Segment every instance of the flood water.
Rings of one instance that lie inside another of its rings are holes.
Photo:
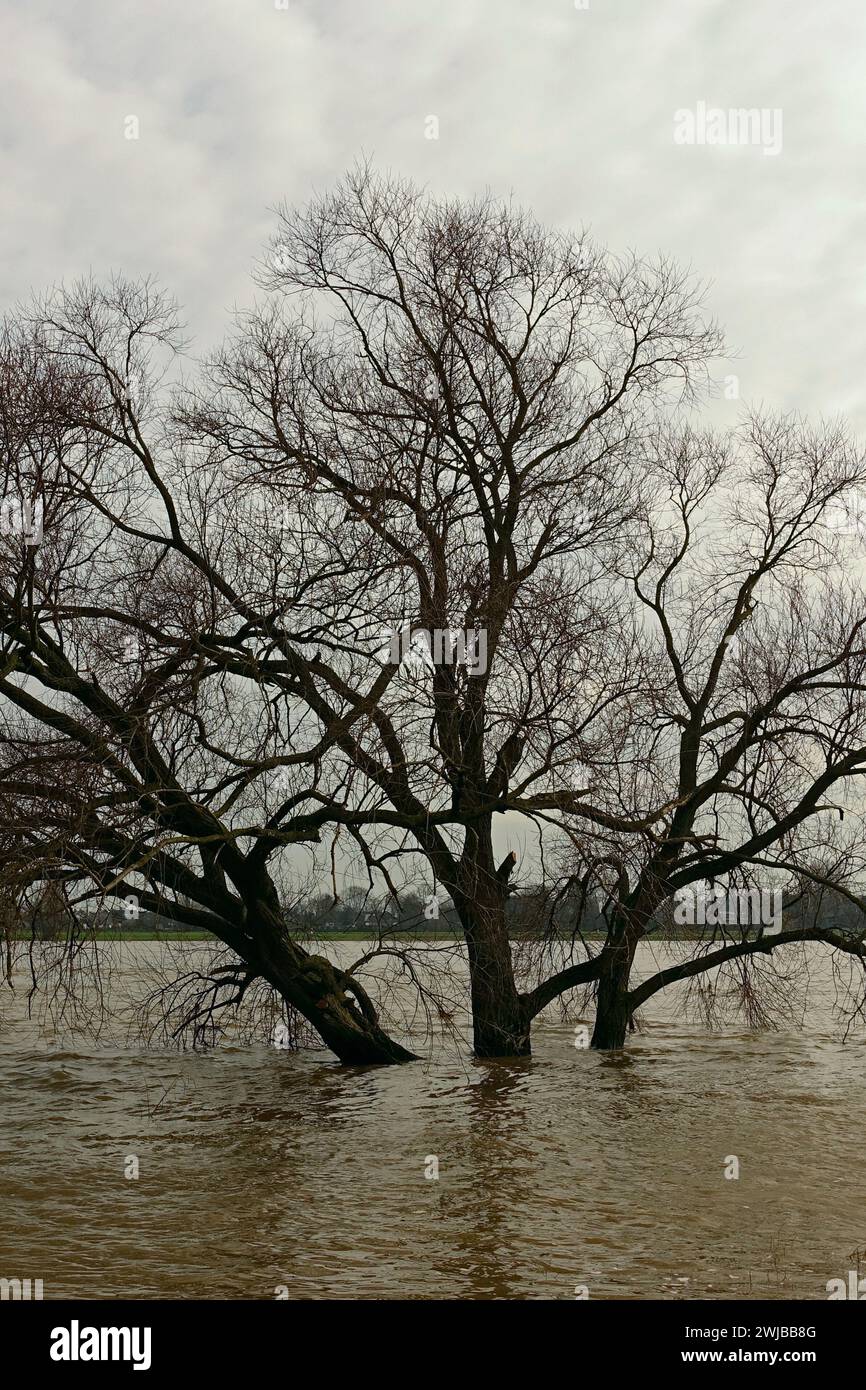
[[[0,1277],[42,1278],[46,1298],[274,1298],[277,1290],[305,1299],[572,1299],[583,1285],[591,1298],[826,1298],[826,1281],[845,1275],[866,1243],[864,1033],[855,1031],[845,1044],[833,1012],[833,983],[816,958],[807,1029],[758,1034],[733,1026],[713,1034],[685,1020],[678,996],[658,996],[624,1055],[604,1056],[575,1047],[574,1023],[552,1020],[536,1025],[532,1060],[479,1063],[445,1043],[424,1062],[401,1067],[344,1069],[322,1051],[290,1053],[267,1046],[226,1045],[207,1053],[141,1049],[106,1040],[88,1044],[25,1021],[23,973],[0,1001],[0,1186]],[[121,946],[128,985],[146,945]],[[739,1179],[724,1177],[732,1155],[739,1160]],[[139,1160],[137,1180],[123,1172],[133,1154]],[[357,942],[333,949],[358,954]]]

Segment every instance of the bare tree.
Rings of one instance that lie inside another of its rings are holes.
[[[55,879],[120,899],[137,880],[140,904],[186,926],[207,930],[232,950],[240,965],[222,975],[215,1000],[234,1001],[257,978],[265,979],[345,1061],[402,1061],[413,1055],[381,1030],[374,1006],[358,980],[293,941],[266,860],[279,846],[317,837],[317,815],[283,818],[296,802],[288,784],[275,786],[275,772],[315,784],[316,752],[273,754],[292,746],[291,675],[279,661],[271,673],[261,648],[269,641],[268,564],[247,551],[259,527],[229,525],[234,504],[225,487],[179,458],[165,401],[159,399],[158,352],[180,347],[174,307],[149,283],[132,286],[116,280],[106,291],[79,284],[6,331],[2,364],[2,444],[9,495],[40,499],[43,509],[41,545],[15,531],[2,537],[3,820],[5,864],[34,880]]]
[[[604,948],[594,959],[598,970],[595,1046],[621,1047],[635,1009],[667,984],[735,964],[745,1002],[755,984],[745,965],[788,946],[817,940],[858,961],[862,997],[865,927],[841,932],[814,915],[789,927],[754,915],[743,921],[707,920],[689,959],[629,988],[635,952],[662,906],[701,883],[716,883],[742,895],[774,889],[792,905],[803,885],[829,885],[866,911],[855,885],[863,883],[863,836],[858,779],[866,770],[864,593],[838,520],[864,480],[864,457],[839,425],[811,429],[795,419],[751,419],[736,437],[723,441],[686,429],[660,432],[646,455],[644,475],[654,508],[612,566],[640,621],[646,679],[630,710],[629,729],[606,768],[594,767],[596,809],[636,824],[615,827],[605,848],[573,834],[582,884],[606,880],[609,928]]]
[[[193,380],[173,390],[160,374],[183,348],[175,308],[149,283],[62,290],[8,326],[3,353],[2,444],[13,486],[45,503],[42,545],[7,537],[2,573],[4,818],[14,854],[118,896],[139,875],[143,904],[213,933],[241,962],[226,987],[263,978],[347,1061],[403,1061],[412,1054],[388,1035],[355,969],[341,970],[299,945],[280,902],[280,863],[300,845],[346,843],[396,896],[395,871],[419,887],[427,871],[450,895],[466,937],[476,1053],[527,1054],[532,1019],[551,1001],[582,985],[597,989],[596,1045],[619,1046],[648,986],[629,986],[635,950],[666,898],[693,882],[761,863],[819,873],[809,832],[831,786],[859,772],[862,641],[855,594],[834,583],[827,512],[864,473],[843,435],[756,425],[747,439],[725,443],[663,422],[702,386],[719,338],[690,282],[669,263],[614,259],[582,237],[548,233],[523,212],[491,201],[444,203],[362,168],[301,212],[284,211],[260,278],[270,293]],[[521,990],[505,920],[516,856],[495,863],[494,816],[511,811],[573,846],[582,885],[606,890],[609,933]],[[428,633],[430,654],[395,661],[393,633]],[[730,646],[749,627],[750,664]]]
[[[289,298],[290,315],[278,303],[242,321],[237,336],[209,365],[209,385],[191,393],[183,413],[189,440],[244,487],[262,488],[288,521],[294,555],[317,553],[318,572],[335,575],[325,622],[310,637],[306,669],[330,715],[362,706],[368,714],[340,744],[353,801],[332,796],[330,815],[351,827],[368,861],[381,870],[395,847],[376,855],[368,836],[377,824],[406,832],[401,844],[424,855],[454,903],[464,929],[471,976],[475,1051],[480,1055],[528,1052],[531,1015],[515,981],[504,911],[515,858],[494,862],[492,819],[505,808],[521,760],[570,785],[575,766],[592,759],[582,688],[584,656],[618,621],[599,584],[601,548],[638,509],[632,453],[670,388],[689,393],[719,338],[700,313],[698,293],[671,265],[611,258],[583,237],[550,234],[523,213],[485,199],[473,204],[437,203],[405,182],[377,179],[361,168],[335,191],[298,213],[286,209],[261,275],[265,286]],[[485,655],[465,664],[441,656],[419,673],[383,663],[383,627],[483,636]],[[625,652],[610,682],[627,686],[635,676]],[[311,600],[308,559],[294,579]]]

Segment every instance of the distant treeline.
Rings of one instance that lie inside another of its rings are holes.
[[[414,891],[375,899],[363,888],[350,887],[337,899],[325,893],[291,905],[288,914],[299,934],[320,935],[360,932],[401,934],[433,932],[462,936],[460,924],[451,900],[444,894],[420,894]],[[45,939],[62,939],[74,924],[77,930],[116,931],[145,937],[184,930],[183,924],[143,908],[135,908],[131,893],[122,904],[104,905],[95,913],[73,917],[66,905],[54,895],[47,894],[40,905],[19,917],[15,933]],[[583,901],[575,888],[555,895],[538,887],[512,894],[505,907],[509,933],[517,937],[555,934],[569,937],[577,930],[591,937],[606,932],[606,923],[600,899],[594,895]],[[818,919],[824,926],[854,932],[866,929],[866,917],[856,904],[832,889],[823,889],[786,902],[783,907],[783,930],[794,929]],[[654,933],[663,937],[693,936],[695,928],[675,924],[670,903],[655,922]]]

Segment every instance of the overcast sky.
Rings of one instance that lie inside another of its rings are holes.
[[[280,199],[301,200],[338,177],[362,153],[449,196],[490,190],[514,197],[554,224],[587,225],[612,249],[670,253],[711,283],[709,302],[737,355],[718,374],[737,373],[743,402],[826,415],[842,412],[866,435],[866,204],[862,150],[866,125],[866,6],[842,0],[590,0],[586,9],[564,0],[168,0],[0,0],[5,67],[0,148],[0,301],[5,309],[31,289],[90,271],[154,272],[180,299],[197,346],[207,348],[222,334],[228,308],[252,298],[250,271],[274,224],[270,209]],[[677,144],[675,113],[701,104],[726,111],[742,107],[781,111],[781,152],[765,155],[762,145]],[[718,399],[713,416],[734,420],[741,404]],[[508,838],[526,852],[512,825]]]
[[[226,308],[251,298],[250,269],[273,225],[269,209],[280,199],[301,200],[339,175],[361,153],[442,193],[510,193],[551,223],[589,226],[611,248],[670,252],[711,282],[710,305],[726,328],[744,401],[816,413],[845,412],[859,431],[866,430],[866,276],[866,205],[862,151],[866,122],[866,6],[840,0],[591,0],[585,10],[566,0],[167,0],[1,0],[7,73],[2,93],[0,298],[6,307],[31,288],[88,271],[155,272],[184,304],[187,321],[201,348],[220,336]],[[760,145],[680,145],[674,142],[674,113],[701,103],[720,109],[751,107],[782,111],[782,153],[767,156]],[[439,118],[439,140],[424,138],[430,115]],[[131,115],[138,119],[139,139],[126,139]]]

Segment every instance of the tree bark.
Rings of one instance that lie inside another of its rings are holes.
[[[482,1058],[519,1057],[531,1055],[530,1032],[531,1014],[515,983],[512,958],[505,917],[507,882],[517,860],[513,853],[494,871],[489,839],[481,836],[473,857],[464,856],[461,866],[460,887],[451,891],[465,934],[470,974],[474,1054]]]
[[[467,930],[466,936],[470,969],[474,1052],[480,1058],[531,1056],[530,1023],[524,1003],[515,986],[510,946],[505,929],[504,916],[501,925],[490,922],[489,914],[482,930]]]
[[[598,986],[595,1024],[591,1042],[592,1048],[602,1050],[616,1050],[624,1047],[631,1020],[631,1004],[629,996],[629,979],[635,946],[624,937],[609,948],[609,952],[602,958]]]
[[[307,953],[288,934],[282,924],[265,910],[261,919],[261,928],[256,934],[256,959],[248,962],[265,977],[282,998],[304,1016],[342,1063],[356,1065],[391,1064],[417,1060],[416,1055],[391,1038],[380,1025],[375,1008],[360,984],[325,958]]]

